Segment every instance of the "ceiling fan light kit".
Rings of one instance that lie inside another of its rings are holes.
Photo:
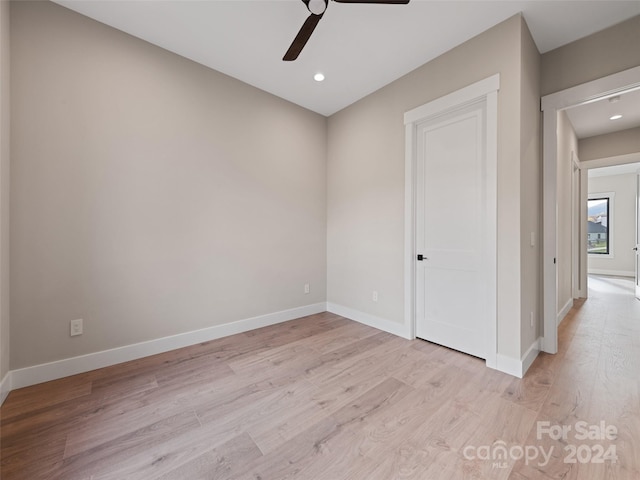
[[[301,0],[309,11],[311,15],[306,19],[283,58],[284,61],[292,61],[297,59],[300,53],[308,41],[323,15],[328,7],[329,0]],[[410,0],[332,0],[337,3],[380,4],[408,4]]]
[[[328,0],[309,0],[305,2],[310,13],[317,15],[322,15],[326,9],[328,5]]]

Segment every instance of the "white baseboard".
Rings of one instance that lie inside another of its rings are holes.
[[[532,343],[532,344],[522,357],[522,375],[524,376],[530,367],[537,357],[541,350],[541,346],[542,338],[540,337]]]
[[[382,318],[347,307],[333,303],[327,301],[327,311],[381,330],[407,339],[412,339],[409,326]]]
[[[588,269],[588,274],[598,275],[613,276],[628,277],[635,278],[635,271],[614,270],[602,269],[592,269]]]
[[[519,378],[522,378],[522,363],[520,360],[498,353],[496,357],[496,370],[500,371]]]
[[[558,314],[557,315],[557,324],[558,326],[562,322],[573,306],[573,302],[574,302],[573,298],[572,298],[567,301],[567,302],[562,308]]]
[[[541,337],[540,339],[535,340],[524,355],[519,360],[505,355],[499,354],[497,356],[497,370],[517,377],[522,378],[530,367],[541,350]]]
[[[12,372],[8,371],[0,383],[0,407],[5,400],[12,389]]]
[[[16,389],[89,371],[197,344],[275,324],[326,311],[327,304],[323,302],[259,316],[157,339],[98,352],[10,371],[10,389]]]

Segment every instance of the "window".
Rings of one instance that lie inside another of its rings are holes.
[[[587,251],[589,255],[600,256],[611,256],[612,252],[611,231],[613,207],[613,193],[605,194],[589,194],[587,213],[588,220],[587,225],[588,246]]]

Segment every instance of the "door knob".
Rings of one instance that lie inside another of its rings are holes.
[[[422,254],[418,254],[417,256],[417,260],[419,261],[428,260],[428,258],[423,256]]]

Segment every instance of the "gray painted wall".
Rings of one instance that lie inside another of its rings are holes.
[[[326,118],[49,2],[14,2],[11,10],[12,70],[11,273],[11,369],[15,369],[326,301]],[[84,336],[69,337],[69,320],[84,318]],[[312,293],[304,295],[303,284],[309,282]]]
[[[0,382],[9,371],[10,339],[9,292],[9,203],[10,181],[10,47],[10,5],[8,1],[0,1]]]
[[[521,177],[522,149],[527,162],[537,162],[536,144],[529,136],[538,127],[535,121],[526,125],[521,122],[523,109],[530,115],[530,95],[537,89],[535,80],[527,85],[527,99],[522,101],[522,71],[538,68],[528,54],[525,66],[521,60],[524,47],[531,52],[531,45],[523,47],[523,22],[520,16],[515,16],[448,52],[329,118],[328,182],[328,301],[395,322],[403,322],[404,170],[405,136],[403,118],[405,112],[439,97],[497,73],[501,75],[498,118],[498,244],[498,350],[502,354],[518,360],[521,355],[522,252],[521,241]],[[372,290],[379,291],[379,302],[372,302]],[[539,215],[535,205],[530,205],[534,216]],[[537,217],[526,222],[537,223]],[[537,295],[527,290],[527,296]],[[530,193],[529,202],[536,194]]]
[[[611,157],[636,153],[640,152],[640,127],[617,132],[580,139],[578,145],[581,161],[585,161],[596,160]]]
[[[522,58],[521,63],[521,115],[520,136],[521,174],[520,178],[521,192],[521,233],[520,237],[521,247],[521,355],[523,355],[542,334],[542,234],[542,166],[541,133],[540,90],[541,56],[524,20],[521,35]],[[533,314],[534,322],[533,328],[530,323],[531,314]],[[532,234],[534,239],[534,245],[530,245]]]
[[[636,16],[621,23],[548,52],[542,55],[541,94],[545,95],[562,90],[640,65],[640,36],[640,16]]]

